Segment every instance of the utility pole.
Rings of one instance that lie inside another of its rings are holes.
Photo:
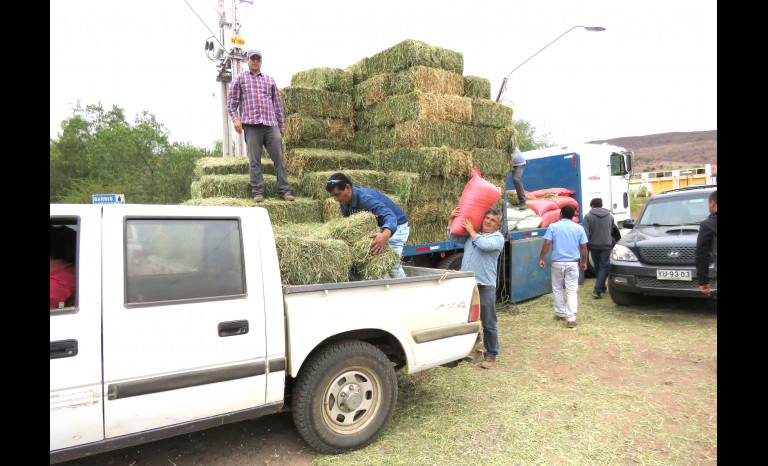
[[[221,83],[222,128],[223,132],[222,144],[223,156],[232,156],[232,146],[234,140],[235,150],[234,156],[245,156],[246,154],[243,135],[234,132],[227,110],[227,100],[229,85],[235,76],[242,72],[242,63],[244,56],[244,49],[245,41],[239,36],[240,25],[237,21],[237,4],[242,1],[252,4],[252,0],[230,0],[232,12],[230,21],[226,21],[225,0],[218,0],[219,21],[220,33],[219,43],[227,47],[231,47],[228,51],[216,46],[215,56],[219,61],[216,80]]]

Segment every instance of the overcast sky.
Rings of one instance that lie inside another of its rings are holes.
[[[589,32],[581,28],[573,29],[511,74],[503,100],[514,107],[514,117],[530,121],[540,134],[548,132],[554,145],[676,131],[717,130],[717,4],[715,0],[635,1],[595,0],[476,0],[472,2],[448,0],[387,0],[269,1],[238,2],[238,18],[246,49],[258,48],[263,54],[262,71],[274,77],[279,87],[289,86],[293,73],[315,67],[344,68],[409,38],[463,53],[465,74],[491,79],[491,99],[495,99],[505,75],[573,26],[602,26],[604,32]],[[169,130],[171,140],[208,148],[222,138],[221,84],[216,81],[216,65],[205,56],[205,41],[219,35],[217,0],[134,0],[122,2],[99,0],[65,0],[50,2],[50,138],[58,137],[62,120],[71,116],[75,103],[123,107],[130,122],[142,109],[154,114]],[[227,19],[231,19],[231,0],[225,0]]]

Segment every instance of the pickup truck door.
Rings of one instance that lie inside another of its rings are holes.
[[[68,225],[78,232],[78,255],[76,263],[76,301],[74,307],[51,309],[50,323],[50,451],[97,441],[104,439],[102,409],[101,328],[101,208],[97,205],[76,205],[52,204],[50,208],[51,224]]]
[[[171,426],[183,427],[197,420],[250,409],[264,404],[267,379],[264,305],[259,250],[252,246],[244,254],[242,222],[236,215],[222,216],[220,208],[132,205],[105,205],[103,212],[103,264],[104,418],[106,439]],[[259,243],[257,232],[249,232],[247,240]],[[245,273],[251,275],[246,289]]]

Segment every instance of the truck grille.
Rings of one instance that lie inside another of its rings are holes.
[[[639,248],[639,252],[644,262],[651,264],[687,265],[695,265],[695,245],[688,247],[643,247]]]
[[[641,287],[658,288],[664,288],[685,289],[698,290],[698,281],[661,280],[651,277],[641,277],[636,277],[637,285]],[[714,289],[718,288],[716,279],[709,279],[710,286]]]

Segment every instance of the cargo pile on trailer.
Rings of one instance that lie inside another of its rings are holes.
[[[490,80],[463,74],[463,54],[415,40],[407,40],[345,68],[315,68],[294,73],[290,86],[280,89],[286,120],[284,152],[291,191],[297,196],[295,202],[277,201],[275,169],[265,150],[262,161],[265,184],[265,202],[258,204],[269,211],[280,247],[300,238],[304,241],[331,241],[305,233],[325,231],[324,225],[340,217],[339,205],[326,193],[325,182],[331,174],[342,170],[355,184],[381,190],[406,210],[411,230],[408,245],[444,240],[450,212],[456,206],[473,168],[477,167],[485,179],[502,188],[511,168],[510,152],[520,142],[512,122],[512,107],[490,100]],[[256,206],[251,200],[247,157],[227,157],[200,159],[191,188],[193,199],[186,204]],[[287,270],[284,276],[311,284],[314,278],[328,281],[332,271],[308,272],[305,277]],[[349,268],[351,279],[361,276],[360,269]],[[382,278],[387,276],[387,267],[380,267]],[[289,254],[283,246],[281,260]],[[315,247],[302,242],[301,247]],[[331,249],[344,247],[335,243]],[[320,249],[327,243],[316,244]]]

